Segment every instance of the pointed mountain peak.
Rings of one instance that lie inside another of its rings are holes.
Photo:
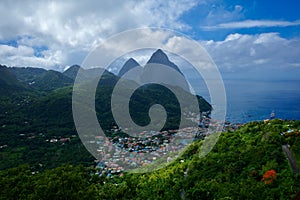
[[[124,65],[133,64],[135,64],[135,66],[139,66],[139,64],[135,59],[131,58],[127,60]]]
[[[141,67],[140,65],[135,59],[131,58],[127,60],[121,69],[118,74],[119,76],[123,76],[126,73],[132,69],[136,67]]]
[[[160,49],[157,50],[153,53],[151,57],[147,63],[147,64],[154,63],[168,66],[176,70],[182,74],[182,73],[178,67],[177,65],[170,61],[168,57],[165,52],[164,52]]]
[[[158,49],[152,54],[161,54],[166,56],[166,54],[162,51],[164,50]]]
[[[159,49],[153,53],[151,57],[147,63],[157,63],[162,64],[168,62],[170,62],[167,55],[160,49]]]

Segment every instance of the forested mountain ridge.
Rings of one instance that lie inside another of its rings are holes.
[[[104,72],[99,82],[96,94],[96,110],[98,118],[104,128],[110,130],[115,124],[111,111],[111,95],[115,85],[121,78],[103,69],[83,69],[77,65],[73,65],[63,73],[51,70],[27,67],[21,68],[1,66],[0,81],[1,90],[0,93],[0,117],[0,146],[6,147],[0,152],[0,156],[4,158],[0,165],[0,169],[6,169],[17,166],[21,163],[28,163],[38,169],[45,169],[55,167],[67,162],[72,164],[85,163],[87,166],[93,164],[93,157],[86,151],[77,135],[72,114],[72,100],[73,84],[79,69],[82,76],[77,80],[81,84],[86,84],[82,81],[91,81],[95,79],[100,72]],[[168,120],[164,129],[176,128],[178,124],[178,118],[180,114],[180,109],[176,99],[166,88],[153,85],[148,86],[138,91],[131,100],[131,105],[136,105],[130,109],[138,123],[143,124],[149,123],[148,110],[148,106],[157,103],[163,103],[170,114]],[[197,95],[200,111],[209,111],[213,108],[206,100]],[[64,138],[71,138],[67,142],[55,143],[49,141],[59,141]],[[124,79],[126,85],[135,84],[134,82]],[[193,95],[183,91],[186,96],[191,96]],[[147,101],[149,105],[142,103]],[[73,156],[76,154],[81,156]]]

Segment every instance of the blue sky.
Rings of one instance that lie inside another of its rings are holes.
[[[82,2],[74,1],[46,1],[38,2],[33,0],[21,1],[7,1],[0,2],[0,64],[19,67],[26,66],[40,67],[48,69],[62,70],[73,64],[81,64],[88,53],[102,42],[113,35],[126,30],[143,27],[162,27],[181,32],[195,40],[207,50],[225,78],[255,78],[276,80],[299,79],[300,65],[300,2],[296,0],[274,1],[261,0],[257,1],[243,0],[201,0],[165,1],[161,0],[145,1],[94,1],[90,0]]]
[[[267,0],[253,1],[238,0],[234,1],[210,1],[211,3],[204,5],[200,4],[192,8],[190,11],[183,14],[180,19],[185,23],[192,27],[194,37],[200,39],[208,40],[212,39],[217,40],[224,40],[228,34],[237,32],[245,34],[253,34],[269,32],[279,32],[281,36],[288,38],[294,37],[298,37],[299,35],[300,26],[293,26],[282,25],[272,26],[270,22],[294,22],[298,20],[300,19],[300,14],[299,10],[300,6],[300,2],[295,0],[282,1],[276,0],[271,2]],[[244,25],[246,27],[248,21],[253,21],[252,25],[248,22],[248,28],[213,28],[209,29],[204,27],[217,26],[221,24],[225,24],[229,25],[235,22],[240,22],[240,26]],[[265,26],[257,24],[260,21],[269,21],[269,24],[265,23]],[[255,27],[255,20],[257,25]],[[300,24],[299,20],[297,24]]]

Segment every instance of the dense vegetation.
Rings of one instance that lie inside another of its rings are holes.
[[[74,71],[78,70],[79,66],[74,66],[64,73],[49,71],[43,69],[29,68],[8,68],[4,66],[0,66],[0,85],[3,90],[0,90],[0,146],[6,146],[0,150],[0,170],[16,167],[22,163],[27,163],[36,170],[40,170],[54,168],[66,163],[77,165],[82,163],[86,166],[94,165],[94,159],[86,150],[82,144],[78,136],[74,125],[72,113],[72,85],[69,81],[75,79],[76,75]],[[165,129],[175,128],[180,116],[180,109],[176,99],[171,96],[168,89],[159,87],[152,85],[142,92],[137,92],[131,100],[131,104],[136,105],[131,108],[132,113],[138,113],[136,117],[140,123],[148,123],[148,110],[147,106],[156,103],[162,103],[170,113]],[[100,80],[96,95],[96,109],[101,126],[105,129],[110,130],[115,124],[111,111],[111,105],[110,101],[113,88],[120,78],[106,71],[101,80]],[[207,111],[212,107],[202,98],[198,96],[200,110]],[[95,70],[86,72],[86,77],[91,78],[95,77]]]
[[[188,199],[292,199],[300,188],[300,174],[293,174],[285,155],[282,150],[282,145],[289,143],[294,155],[299,155],[300,135],[298,131],[293,134],[282,134],[290,129],[300,130],[300,121],[286,121],[274,120],[269,123],[259,122],[252,122],[243,126],[237,131],[223,133],[210,154],[200,160],[198,154],[202,141],[198,140],[189,147],[182,156],[167,167],[154,172],[142,174],[133,174],[125,173],[121,176],[116,176],[112,178],[97,175],[94,168],[79,166],[65,165],[35,174],[29,165],[24,165],[0,172],[2,190],[0,196],[4,199],[126,199],[179,199],[183,198]]]
[[[72,85],[78,66],[65,74],[51,71],[32,69],[19,69],[0,66],[0,188],[0,199],[183,199],[292,199],[300,188],[300,175],[293,172],[292,166],[282,148],[285,144],[289,148],[299,167],[300,163],[300,121],[292,121],[272,120],[268,122],[251,122],[234,131],[224,132],[211,152],[204,158],[199,159],[199,150],[202,144],[202,140],[195,141],[181,156],[167,167],[150,173],[133,174],[124,172],[109,178],[104,175],[100,176],[94,166],[94,159],[86,150],[77,135],[72,117]],[[136,122],[142,125],[149,121],[147,113],[149,106],[158,103],[162,104],[170,114],[165,129],[176,128],[179,113],[178,103],[170,91],[165,88],[154,85],[148,86],[136,91],[131,100],[131,109],[138,112],[133,117]],[[110,99],[114,84],[118,81],[118,77],[107,72],[102,80],[96,94],[96,109],[99,121],[108,129],[115,124],[110,109]],[[212,108],[205,100],[198,96],[201,111],[208,111]],[[86,76],[91,78],[94,73],[88,72]],[[47,85],[42,85],[48,82],[54,83]]]

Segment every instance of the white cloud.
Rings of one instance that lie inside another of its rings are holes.
[[[44,67],[42,68],[50,69],[54,67],[59,70],[62,66],[61,67],[61,63],[63,63],[63,59],[62,52],[58,50],[57,51],[47,50],[49,51],[44,51],[44,53],[43,57],[38,57],[34,55],[34,49],[30,47],[26,46],[22,46],[14,47],[6,45],[0,45],[0,55],[1,63],[3,63],[9,66],[19,66]]]
[[[241,72],[251,70],[272,71],[273,74],[277,71],[288,69],[292,70],[300,64],[300,38],[288,39],[283,38],[277,33],[265,33],[253,35],[241,34],[229,34],[223,41],[199,41],[205,47],[221,70],[225,72]]]
[[[119,0],[113,1],[95,1],[91,0],[85,1],[46,1],[38,2],[33,0],[31,1],[3,1],[0,5],[0,31],[0,41],[16,40],[18,45],[36,49],[36,47],[46,47],[44,51],[41,50],[42,57],[36,58],[33,54],[31,59],[21,59],[18,61],[19,56],[8,58],[0,56],[0,63],[5,64],[12,64],[5,61],[13,60],[20,66],[35,64],[33,66],[40,65],[40,67],[50,67],[51,63],[56,67],[62,65],[66,66],[76,62],[82,61],[86,54],[108,37],[119,32],[127,29],[152,26],[153,27],[164,27],[173,28],[178,30],[190,28],[178,20],[182,14],[197,5],[198,1],[162,1],[158,0],[152,1],[123,1]],[[55,60],[48,63],[50,58]],[[30,64],[24,62],[30,60]],[[47,61],[42,63],[41,60]]]
[[[228,22],[238,19],[243,18],[243,7],[240,5],[235,5],[233,9],[230,10],[230,9],[225,6],[221,5],[213,5],[205,19],[205,23],[209,25],[209,26],[213,24]]]
[[[300,20],[294,21],[285,21],[267,20],[246,20],[242,21],[236,21],[232,22],[222,23],[216,25],[210,26],[203,26],[200,28],[207,29],[236,29],[247,28],[266,27],[280,27],[295,26],[299,26],[300,24]]]
[[[0,56],[6,56],[4,57],[17,55],[20,56],[33,56],[34,52],[35,51],[31,48],[30,47],[21,45],[17,47],[15,47],[7,45],[0,45]]]
[[[74,64],[81,64],[87,53],[96,47],[112,35],[128,29],[143,27],[165,27],[177,30],[186,30],[192,28],[180,20],[181,16],[199,4],[204,4],[206,0],[165,1],[161,0],[145,1],[123,1],[119,0],[113,1],[46,1],[38,2],[33,0],[25,1],[6,1],[0,3],[0,42],[0,63],[12,66],[29,66],[58,69],[62,70],[67,66]],[[300,38],[289,39],[283,38],[277,33],[267,33],[252,35],[235,33],[229,35],[222,41],[199,41],[207,50],[221,70],[238,71],[255,68],[260,69],[272,69],[288,67],[292,68],[299,68]],[[252,20],[237,21],[244,19],[244,8],[239,5],[228,7],[220,5],[212,6],[212,1],[208,0],[206,6],[211,8],[206,12],[202,24],[207,26],[201,28],[233,29],[238,28],[276,27],[299,26],[300,21]],[[168,49],[182,49],[182,54],[194,55],[195,59],[199,59],[194,52],[184,51],[184,47],[176,46],[182,38],[178,37],[171,38],[163,32],[156,32],[151,31],[143,33],[145,35],[150,34],[157,40],[141,41],[143,37],[133,37],[125,41],[133,41],[126,44],[121,41],[111,46],[116,50],[116,46],[121,52],[126,46],[140,43],[154,47],[164,45]],[[137,60],[142,63],[146,62],[149,56],[137,55]],[[17,42],[11,46],[10,41]]]

